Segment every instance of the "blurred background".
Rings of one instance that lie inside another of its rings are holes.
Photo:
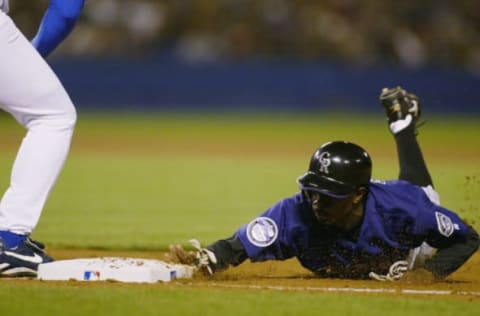
[[[337,0],[308,1],[288,0],[89,0],[74,32],[49,59],[80,110],[87,109],[126,109],[176,111],[220,111],[272,110],[302,112],[329,110],[334,111],[378,111],[377,98],[382,87],[400,85],[419,94],[429,112],[479,114],[476,92],[480,89],[480,2],[468,0],[383,1]],[[12,1],[10,14],[29,39],[34,36],[48,0]]]
[[[39,239],[55,247],[113,249],[165,249],[170,242],[182,243],[193,237],[207,242],[230,235],[238,225],[246,223],[281,197],[289,196],[298,189],[294,179],[304,172],[314,147],[332,139],[346,139],[365,146],[374,158],[374,179],[392,179],[398,176],[396,154],[378,99],[382,87],[400,85],[420,96],[426,127],[421,129],[422,147],[444,204],[458,211],[474,225],[479,226],[480,192],[480,108],[477,101],[480,88],[480,1],[412,0],[395,1],[361,0],[88,0],[74,31],[48,59],[73,99],[79,114],[71,155],[35,233]],[[24,131],[9,115],[0,116],[0,174],[7,175]],[[12,0],[10,14],[28,37],[33,39],[49,0],[22,1]],[[0,177],[0,187],[7,187],[9,177]]]

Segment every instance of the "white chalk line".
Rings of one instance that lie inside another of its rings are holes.
[[[269,290],[282,291],[302,291],[327,292],[374,293],[400,294],[417,295],[446,295],[469,296],[476,296],[480,297],[480,291],[468,291],[446,290],[428,290],[406,289],[376,288],[365,288],[343,287],[320,287],[304,286],[306,287],[298,286],[278,286],[262,285],[232,284],[210,283],[194,284],[190,282],[190,285],[222,288],[243,289]]]

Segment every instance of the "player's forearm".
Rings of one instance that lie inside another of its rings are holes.
[[[434,276],[439,279],[444,278],[454,272],[461,266],[477,251],[480,244],[479,234],[471,227],[469,233],[466,237],[464,242],[454,244],[448,248],[439,249],[435,255],[431,259],[426,261],[425,268],[433,273]]]
[[[238,265],[247,259],[247,254],[243,246],[240,241],[236,235],[235,235],[227,239],[219,240],[208,246],[206,248],[213,252],[216,256],[217,262],[213,268],[215,272],[217,271],[225,269],[230,265],[234,266]]]
[[[32,42],[34,46],[42,56],[46,57],[70,34],[73,29],[83,7],[85,0],[51,0],[48,8],[43,18],[38,31]]]

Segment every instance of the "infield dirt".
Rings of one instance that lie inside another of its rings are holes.
[[[159,286],[186,287],[203,289],[219,288],[227,290],[254,290],[321,292],[341,292],[360,295],[382,295],[425,296],[434,299],[473,300],[480,300],[480,253],[477,252],[466,264],[446,279],[441,281],[434,281],[428,272],[421,270],[410,271],[403,279],[396,282],[381,282],[370,280],[356,280],[322,279],[316,278],[308,271],[299,265],[295,258],[284,261],[271,261],[259,263],[246,262],[237,267],[234,267],[208,278],[202,275],[197,275],[192,279],[181,279],[168,283],[159,283]],[[67,250],[63,249],[50,249],[49,253],[57,259],[89,258],[96,257],[123,257],[148,258],[164,260],[164,253],[160,252],[132,251],[109,251],[84,249]],[[109,282],[109,286],[123,286],[123,283]],[[83,282],[68,281],[78,286]]]

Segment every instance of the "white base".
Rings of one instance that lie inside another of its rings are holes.
[[[128,258],[106,257],[104,258],[93,258],[62,260],[56,261],[39,265],[37,278],[43,280],[58,280],[97,281],[104,281],[133,282],[137,283],[141,282],[154,283],[159,281],[168,282],[175,279],[182,278],[191,278],[195,269],[191,266],[179,264],[171,264],[158,260],[150,259]]]

